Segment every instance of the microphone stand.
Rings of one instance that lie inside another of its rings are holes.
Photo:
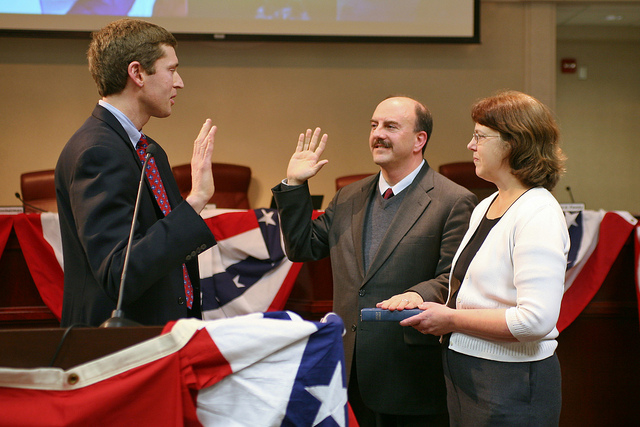
[[[575,201],[572,193],[571,188],[570,186],[567,186],[566,189],[568,191],[571,201],[571,203],[575,203]]]
[[[23,211],[25,210],[25,206],[39,212],[45,213],[49,212],[47,210],[40,208],[34,205],[28,203],[24,201],[19,192],[17,192],[13,195],[22,203],[23,207]]]
[[[156,146],[151,143],[147,148],[145,159],[142,168],[141,178],[140,178],[131,226],[127,245],[125,255],[123,267],[119,288],[119,293],[116,308],[112,313],[112,316],[100,325],[101,328],[120,327],[130,327],[143,326],[138,323],[124,317],[124,313],[121,309],[126,275],[134,233],[135,226],[138,214],[142,188],[144,180],[146,167],[150,158],[152,157]]]

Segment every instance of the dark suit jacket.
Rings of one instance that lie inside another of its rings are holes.
[[[62,326],[79,323],[97,326],[110,317],[116,305],[126,246],[130,230],[138,185],[142,169],[140,161],[125,131],[116,118],[106,109],[98,105],[83,125],[71,138],[62,151],[56,167],[55,178],[64,260],[64,288]],[[122,309],[126,318],[145,325],[162,325],[171,320],[187,317],[201,317],[199,278],[197,254],[215,244],[215,239],[204,221],[181,197],[164,151],[159,146],[155,158],[172,210],[165,218],[160,210],[146,179],[142,191],[137,224],[127,272]],[[181,265],[186,262],[194,290],[194,310],[187,310]]]
[[[365,216],[370,198],[377,190],[378,174],[345,187],[337,192],[324,214],[315,220],[311,220],[312,209],[307,184],[291,188],[281,184],[272,189],[279,209],[287,254],[294,261],[316,260],[330,255],[333,274],[334,311],[343,318],[347,330],[344,340],[347,369],[349,373],[355,348],[358,382],[364,402],[377,412],[408,415],[446,412],[446,396],[441,361],[441,351],[437,337],[423,335],[413,328],[404,328],[393,322],[360,322],[360,310],[410,289],[419,293],[425,301],[445,302],[447,294],[449,273],[453,256],[468,226],[470,214],[478,200],[472,193],[435,172],[425,164],[407,191],[368,271],[363,268],[363,233]]]

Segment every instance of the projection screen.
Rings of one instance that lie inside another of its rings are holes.
[[[216,39],[293,39],[326,40],[448,42],[479,43],[479,0],[19,0],[0,0],[0,32],[91,32],[119,17],[140,17],[159,24],[176,34],[193,35]]]

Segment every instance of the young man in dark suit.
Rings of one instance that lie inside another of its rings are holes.
[[[393,322],[360,322],[360,310],[384,302],[384,308],[399,309],[414,308],[423,301],[445,302],[447,295],[448,279],[453,256],[466,230],[470,214],[478,200],[472,193],[435,172],[424,159],[424,150],[431,135],[432,117],[423,104],[407,97],[392,97],[380,102],[372,116],[369,144],[373,160],[380,168],[380,173],[344,187],[337,192],[324,214],[315,220],[311,219],[312,211],[307,180],[315,175],[328,161],[320,159],[325,147],[327,135],[320,136],[320,128],[301,134],[287,170],[287,180],[272,189],[279,210],[287,254],[294,261],[308,261],[330,256],[332,265],[334,310],[345,321],[346,331],[344,340],[349,386],[349,399],[360,424],[364,426],[448,426],[446,395],[438,337],[424,335]]]
[[[55,175],[65,270],[62,325],[81,324],[97,326],[110,317],[117,304],[124,259],[146,147],[153,142],[157,148],[147,167],[124,289],[122,308],[125,318],[146,325],[162,325],[171,320],[187,317],[201,317],[197,254],[215,244],[215,239],[199,214],[214,192],[211,162],[216,127],[207,119],[194,143],[192,160],[193,190],[183,201],[174,179],[164,150],[141,131],[151,117],[165,118],[171,114],[177,92],[184,85],[177,70],[176,40],[167,30],[142,20],[123,19],[110,24],[94,34],[88,51],[89,69],[97,85],[101,99],[92,114],[66,144],[59,158]]]

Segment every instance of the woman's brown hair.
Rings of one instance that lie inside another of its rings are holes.
[[[566,158],[558,145],[559,135],[558,127],[549,109],[535,98],[517,91],[505,91],[478,101],[472,108],[471,118],[477,123],[499,132],[502,140],[508,144],[510,148],[508,159],[512,172],[523,184],[529,187],[543,186],[550,191],[554,188],[563,172]]]

